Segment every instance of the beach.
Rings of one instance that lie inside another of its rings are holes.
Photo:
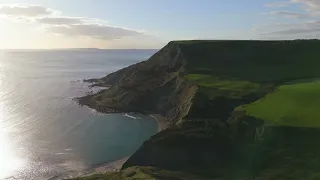
[[[160,132],[164,130],[168,127],[168,123],[165,117],[164,117],[159,114],[151,114],[150,116],[152,117],[157,121],[158,125],[158,132]]]

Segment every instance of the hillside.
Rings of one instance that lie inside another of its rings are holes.
[[[79,98],[79,103],[107,113],[114,112],[137,112],[159,114],[167,119],[169,128],[157,134],[143,144],[137,152],[124,164],[123,169],[135,166],[153,166],[164,170],[186,172],[212,178],[239,179],[243,178],[252,179],[318,179],[320,175],[315,168],[319,166],[320,144],[314,137],[320,135],[319,125],[320,120],[316,109],[319,98],[320,56],[318,52],[320,48],[320,40],[295,40],[293,41],[177,41],[171,42],[148,60],[128,67],[108,75],[104,78],[87,80],[95,86],[105,86],[110,88],[98,93]]]
[[[317,81],[309,80],[309,82],[303,83],[299,83],[287,85],[281,85],[275,92],[268,95],[264,98],[245,106],[248,115],[267,120],[271,123],[274,123],[278,125],[290,126],[303,127],[320,127],[320,113],[318,109],[320,100],[320,84],[317,79]]]
[[[104,174],[100,174],[79,178],[74,179],[77,180],[129,180],[133,179],[140,180],[181,180],[185,179],[194,180],[210,180],[210,179],[198,176],[183,172],[170,171],[162,170],[157,168],[151,167],[131,167],[119,172],[113,172]]]

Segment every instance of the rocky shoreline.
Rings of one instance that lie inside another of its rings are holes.
[[[168,128],[168,122],[165,117],[164,117],[159,114],[153,114],[149,116],[153,117],[157,122],[158,126],[158,132],[160,132]]]

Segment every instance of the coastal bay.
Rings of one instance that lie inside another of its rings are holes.
[[[196,41],[172,41],[146,61],[137,63],[110,74],[100,79],[92,79],[93,86],[108,86],[109,89],[84,97],[80,97],[80,103],[103,112],[137,112],[145,114],[160,114],[167,123],[167,128],[154,135],[148,140],[123,164],[120,172],[108,173],[89,177],[101,179],[166,179],[170,178],[191,179],[277,179],[315,179],[319,178],[316,168],[306,167],[318,167],[319,161],[315,160],[319,155],[320,144],[313,137],[319,136],[320,131],[317,125],[318,121],[314,115],[310,115],[307,124],[301,112],[289,108],[294,107],[316,114],[315,105],[319,87],[314,80],[320,77],[320,72],[315,68],[319,66],[317,51],[320,46],[319,40],[265,41],[236,41],[194,40]],[[308,79],[313,80],[312,82],[297,83]],[[283,107],[277,109],[278,102],[282,103]],[[296,70],[301,67],[309,67],[304,69]],[[312,109],[308,108],[309,103]]]

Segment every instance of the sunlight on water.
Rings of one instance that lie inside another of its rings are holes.
[[[23,166],[24,163],[22,159],[18,158],[14,152],[13,144],[12,143],[9,139],[7,135],[6,128],[4,125],[5,117],[4,108],[3,108],[0,103],[0,178],[4,178],[12,176],[12,173],[16,170]]]
[[[4,53],[0,51],[0,180],[11,180],[15,179],[24,180],[47,180],[72,175],[97,166],[106,163],[131,155],[148,138],[157,131],[156,121],[148,117],[134,119],[125,117],[121,114],[103,115],[92,113],[90,109],[80,106],[72,98],[79,97],[92,90],[88,88],[88,84],[82,83],[81,79],[101,77],[125,66],[139,62],[147,54],[154,54],[147,52],[139,52],[127,53],[122,51],[117,53],[106,51],[93,52],[81,51],[47,51],[25,52],[9,51]]]
[[[23,161],[14,155],[10,142],[6,136],[4,132],[0,131],[0,147],[1,145],[0,152],[0,178],[5,178],[11,175],[12,172],[18,169],[23,165]]]
[[[5,126],[5,122],[7,119],[6,106],[4,102],[4,99],[1,98],[1,94],[3,93],[3,77],[1,73],[0,74],[0,179],[5,178],[12,176],[12,173],[22,167],[24,163],[23,160],[17,157],[14,151],[14,148],[12,142],[7,135],[8,131],[7,127]],[[0,63],[0,71],[2,67]]]

